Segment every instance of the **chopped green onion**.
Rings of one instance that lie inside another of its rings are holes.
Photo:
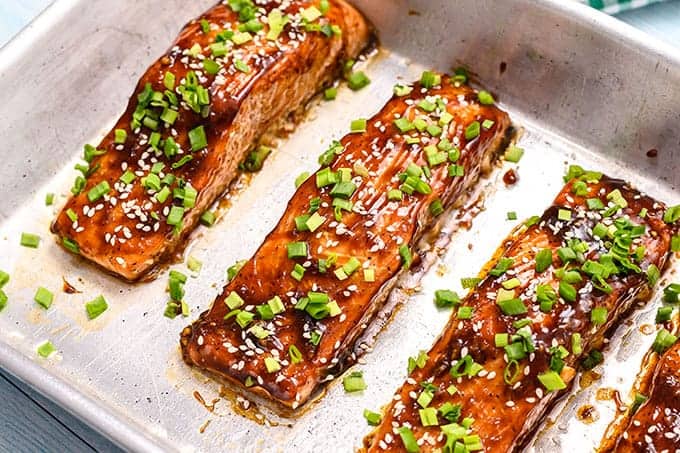
[[[191,271],[195,273],[201,272],[200,271],[202,267],[202,262],[190,255],[187,261],[187,268]]]
[[[430,113],[437,109],[437,104],[426,99],[424,99],[418,103],[418,107],[426,112]],[[427,123],[424,123],[423,126],[427,127]],[[423,129],[419,127],[419,131]]]
[[[473,307],[469,306],[460,306],[457,312],[457,319],[464,320],[471,319],[474,310]]]
[[[493,276],[498,277],[502,275],[506,272],[512,267],[514,263],[514,259],[504,257],[499,259],[494,268],[489,271],[489,274]]]
[[[280,370],[281,368],[280,364],[276,358],[272,357],[265,357],[264,362],[265,366],[268,373],[274,373]]]
[[[424,351],[419,351],[418,355],[414,358],[415,357],[409,357],[408,362],[408,366],[407,371],[410,376],[413,370],[417,367],[421,369],[425,367],[428,359],[428,354]]]
[[[241,72],[246,73],[246,74],[250,72],[251,68],[249,67],[247,63],[240,59],[236,58],[234,58],[233,62],[234,68]]]
[[[505,160],[514,163],[518,163],[522,158],[524,153],[524,149],[511,144],[506,151],[504,155]]]
[[[276,8],[270,11],[268,18],[269,30],[266,36],[267,40],[274,41],[278,39],[288,21],[288,16],[283,15],[280,9]]]
[[[176,206],[172,206],[166,221],[169,225],[173,226],[177,226],[181,224],[185,211],[183,207]]]
[[[680,219],[680,205],[675,205],[677,206],[669,207],[665,212],[663,218],[664,222],[669,223],[673,223]]]
[[[443,131],[442,128],[435,124],[429,124],[426,129],[428,133],[429,134],[434,137],[437,137],[441,135]]]
[[[561,297],[565,300],[569,302],[575,302],[577,295],[577,291],[575,287],[571,284],[563,280],[559,283],[559,293]]]
[[[413,88],[409,86],[406,86],[398,84],[394,86],[393,91],[395,95],[400,97],[409,95],[413,90]]]
[[[1,270],[0,271],[0,289],[4,287],[9,281],[10,280],[10,276],[8,273]]]
[[[350,181],[341,181],[336,183],[329,194],[333,197],[338,197],[344,199],[349,199],[353,195],[357,188],[355,184]]]
[[[176,79],[174,74],[169,71],[165,73],[164,78],[164,85],[167,89],[171,91],[175,89],[175,83]]]
[[[6,308],[8,300],[8,297],[6,293],[2,290],[0,290],[0,312],[1,312]]]
[[[481,282],[481,278],[473,277],[469,277],[465,278],[461,278],[461,286],[465,289],[471,289],[477,287],[477,285]]]
[[[309,23],[313,22],[320,18],[322,14],[320,10],[314,6],[309,7],[304,9],[300,12],[301,18],[305,21]]]
[[[517,220],[517,213],[514,211],[508,211],[506,215],[506,219],[512,221]]]
[[[430,204],[429,209],[430,214],[436,217],[440,215],[444,212],[444,209],[442,203],[440,199],[436,199]]]
[[[391,189],[390,191],[389,189],[387,196],[388,196],[388,200],[393,201],[399,201],[403,200],[403,193],[401,190],[397,189]]]
[[[348,86],[353,90],[357,91],[365,87],[370,84],[370,80],[363,71],[358,71],[351,73],[347,79]]]
[[[205,70],[208,74],[212,75],[216,75],[220,71],[221,67],[217,62],[211,59],[207,58],[202,63]]]
[[[543,249],[536,253],[535,259],[536,263],[535,269],[537,273],[541,273],[548,269],[552,264],[552,249]]]
[[[262,340],[268,337],[271,333],[271,332],[264,328],[260,325],[256,324],[254,325],[248,329],[248,333],[250,333],[257,338],[261,340]]]
[[[201,28],[204,34],[205,33],[209,33],[210,29],[210,22],[205,19],[201,19],[200,22]]]
[[[352,121],[350,125],[350,129],[351,133],[361,133],[366,132],[367,123],[367,119],[357,119]]]
[[[324,99],[328,101],[335,100],[337,96],[337,88],[335,87],[330,87],[326,89],[325,89],[323,95]]]
[[[31,248],[38,248],[40,241],[40,237],[37,235],[29,233],[23,233],[21,234],[20,245]]]
[[[676,342],[678,338],[674,335],[664,328],[665,329],[660,330],[657,335],[652,346],[652,349],[659,354],[662,354]]]
[[[409,246],[406,244],[402,244],[399,248],[399,255],[401,256],[402,260],[402,266],[404,269],[408,269],[412,266],[413,259]]]
[[[556,391],[561,390],[566,388],[566,385],[562,379],[559,374],[552,370],[545,373],[537,375],[538,379],[548,392]]]
[[[378,426],[382,420],[382,418],[381,414],[366,409],[363,411],[363,415],[369,425],[374,426]]]
[[[244,301],[239,294],[232,290],[225,300],[225,304],[232,310],[234,310],[240,307],[245,303]]]
[[[258,314],[262,320],[271,320],[275,317],[271,309],[268,305],[260,305],[256,307],[255,307]]]
[[[520,298],[512,298],[512,299],[496,301],[503,314],[510,316],[513,316],[527,313],[527,308]]]
[[[56,349],[53,344],[49,341],[45,341],[45,342],[39,345],[37,349],[37,351],[38,355],[44,358],[49,358],[55,351],[56,353]]]
[[[571,349],[573,354],[575,355],[579,355],[584,351],[582,350],[581,335],[578,333],[573,333],[571,339]]]
[[[234,265],[230,266],[227,270],[227,277],[229,281],[232,281],[246,263],[248,261],[244,260],[240,260],[242,261],[237,261]]]
[[[656,316],[656,322],[657,324],[661,324],[666,322],[670,320],[673,311],[673,307],[669,306],[663,306],[658,309]]]
[[[665,302],[674,304],[680,302],[680,284],[676,283],[672,283],[667,286],[664,290],[663,299]]]
[[[457,293],[453,291],[449,290],[435,290],[435,303],[437,307],[441,308],[454,306],[460,303],[460,299]]]
[[[680,235],[674,235],[671,239],[671,251],[674,252],[680,252]]]
[[[482,90],[478,92],[478,98],[479,102],[483,105],[492,105],[496,102],[495,101],[493,97],[489,92]]]
[[[76,222],[74,221],[78,220],[78,214],[76,214],[74,210],[70,208],[69,207],[66,211],[66,215],[69,219],[72,222]]]
[[[47,289],[43,287],[39,287],[36,292],[34,297],[34,301],[44,309],[49,309],[53,302],[54,298],[54,294]]]
[[[638,393],[635,394],[635,395],[633,404],[631,405],[630,412],[631,414],[635,414],[642,404],[643,404],[647,401],[648,397],[642,394]]]
[[[303,242],[292,242],[287,245],[287,254],[289,259],[302,258],[306,258],[308,254],[308,250],[307,243]]]
[[[241,169],[250,172],[256,172],[262,169],[264,162],[268,156],[273,152],[272,148],[266,146],[260,145],[248,154],[245,160],[241,166]]]
[[[304,171],[306,172],[301,173],[295,180],[295,185],[296,189],[298,188],[309,178],[310,174],[311,173]]]
[[[404,447],[408,453],[418,453],[420,450],[415,437],[411,429],[405,426],[402,426],[397,430],[404,445]]]
[[[66,249],[75,254],[79,254],[80,252],[79,246],[76,242],[71,239],[67,237],[62,238],[62,244]]]
[[[563,221],[567,221],[571,220],[572,216],[572,214],[571,210],[567,209],[559,209],[558,212],[558,219]]]
[[[347,376],[343,378],[343,386],[345,391],[349,393],[361,391],[366,390],[367,386],[363,378],[363,373],[359,371],[356,371],[351,373]]]
[[[589,209],[590,210],[599,210],[604,209],[604,205],[602,201],[598,198],[590,198],[586,200],[586,202]]]
[[[167,318],[174,319],[176,318],[178,313],[182,310],[182,308],[181,304],[174,302],[170,301],[172,302],[168,302],[165,306],[165,310],[163,311],[163,315]]]
[[[441,77],[440,75],[430,71],[423,71],[420,82],[423,87],[428,89],[441,84]]]
[[[608,312],[607,308],[603,307],[595,307],[591,312],[591,322],[596,325],[601,325],[605,324],[607,320]]]
[[[437,416],[437,410],[434,408],[426,408],[424,409],[420,409],[419,412],[421,423],[424,427],[431,426],[438,426],[439,424]]]
[[[464,176],[464,168],[462,165],[452,164],[448,166],[448,177]]]
[[[127,131],[123,129],[115,129],[114,134],[114,143],[117,144],[123,144],[126,142],[127,138]]]
[[[649,286],[654,286],[657,282],[659,279],[661,275],[660,271],[656,265],[651,263],[646,272]]]
[[[593,235],[600,238],[605,238],[609,233],[609,231],[607,227],[601,223],[597,223],[593,229]]]
[[[240,311],[235,316],[237,324],[243,329],[244,329],[254,320],[255,316],[253,313],[245,311]]]
[[[494,338],[496,347],[504,347],[508,345],[509,343],[509,334],[507,333],[497,333]]]
[[[404,117],[400,117],[393,122],[396,127],[398,128],[401,133],[405,133],[410,131],[414,129],[415,127],[413,123],[406,118]]]
[[[90,202],[94,202],[98,200],[109,192],[111,188],[107,181],[102,181],[93,187],[89,190],[87,195]]]
[[[479,136],[480,134],[480,123],[477,121],[473,121],[473,122],[469,124],[465,130],[465,139],[467,140],[471,140]]]
[[[603,362],[604,358],[601,352],[597,350],[592,350],[588,355],[581,363],[582,367],[587,370],[589,370],[593,368],[599,364]]]
[[[298,348],[294,345],[290,345],[289,348],[289,356],[291,360],[291,363],[294,364],[302,362],[303,360],[302,354]]]
[[[204,225],[209,227],[214,225],[216,221],[216,214],[212,211],[206,211],[201,215],[200,220],[200,222]]]
[[[268,300],[267,305],[269,306],[271,310],[274,315],[283,313],[285,310],[285,306],[284,306],[282,301],[279,296],[274,296],[272,299]]]
[[[108,305],[105,299],[101,294],[98,297],[91,301],[86,303],[85,307],[88,317],[88,319],[92,320],[98,317],[108,309]]]
[[[191,146],[193,151],[198,151],[206,147],[208,143],[206,135],[204,126],[201,125],[191,130],[188,134]]]

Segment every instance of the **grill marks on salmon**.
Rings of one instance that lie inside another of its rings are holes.
[[[470,317],[453,315],[444,331],[386,408],[381,424],[364,441],[368,452],[386,451],[516,451],[527,441],[550,406],[566,391],[574,377],[579,361],[603,340],[605,332],[620,321],[622,315],[634,301],[647,302],[650,293],[647,272],[655,267],[662,271],[669,255],[672,228],[663,221],[664,209],[662,204],[638,192],[622,181],[576,168],[571,174],[578,177],[568,183],[542,217],[533,219],[515,231],[499,250],[489,266],[490,271],[461,303],[471,311]]]
[[[397,93],[374,118],[353,124],[355,131],[332,145],[320,158],[323,168],[301,185],[291,200],[282,219],[207,312],[181,334],[181,345],[186,362],[279,403],[279,408],[296,409],[310,399],[325,381],[337,376],[353,359],[353,345],[380,309],[398,275],[416,259],[412,249],[424,231],[436,222],[436,214],[456,203],[488,167],[496,154],[506,146],[511,132],[509,117],[495,106],[480,104],[476,91],[448,77],[426,71],[420,84],[394,87]]]
[[[239,164],[264,132],[299,108],[340,73],[345,60],[354,58],[365,48],[371,37],[370,27],[360,13],[343,0],[330,0],[328,10],[319,11],[318,2],[298,0],[244,2],[222,2],[185,27],[170,50],[150,67],[142,77],[124,114],[96,148],[86,147],[85,157],[88,165],[80,167],[83,172],[74,185],[71,196],[51,227],[67,249],[92,261],[111,273],[128,280],[138,280],[182,246],[202,215],[237,176]]]

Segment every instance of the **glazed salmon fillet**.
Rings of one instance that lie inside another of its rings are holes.
[[[285,214],[258,250],[205,313],[180,336],[185,362],[270,399],[285,409],[295,409],[305,403],[325,381],[337,375],[354,359],[353,348],[357,339],[380,310],[399,274],[407,270],[417,258],[413,248],[425,230],[433,227],[442,211],[460,201],[507,143],[511,132],[508,115],[493,105],[491,95],[484,96],[461,82],[460,76],[452,78],[426,70],[418,84],[395,86],[395,95],[373,118],[352,121],[351,132],[321,155],[322,169],[303,183],[288,204]]]
[[[678,343],[678,333],[680,329],[680,313],[677,308],[680,301],[680,283],[671,283],[663,289],[663,303],[658,309],[656,317],[658,328],[653,345],[648,353],[644,356],[642,367],[635,385],[635,397],[629,410],[623,413],[611,424],[604,437],[600,451],[629,452],[674,452],[680,450],[680,343]],[[673,240],[680,245],[680,235],[675,235]],[[680,207],[676,207],[677,215],[680,218]],[[672,214],[666,220],[672,220]],[[677,244],[673,249],[678,250]]]
[[[52,229],[66,249],[96,263],[106,271],[133,282],[148,274],[157,264],[170,257],[184,244],[204,213],[238,175],[238,167],[261,135],[299,109],[316,93],[341,73],[345,61],[356,57],[371,40],[371,28],[360,13],[343,0],[270,0],[266,1],[230,0],[221,2],[184,28],[170,50],[153,64],[141,78],[124,114],[97,147],[85,146],[85,163],[76,167],[83,173],[74,184],[71,197],[53,222]]]
[[[473,451],[506,452],[519,450],[527,441],[548,409],[570,386],[579,363],[603,338],[608,329],[617,324],[634,301],[646,301],[650,292],[649,280],[663,270],[669,255],[672,227],[664,221],[664,206],[621,181],[573,166],[568,175],[569,181],[546,212],[520,226],[503,244],[488,267],[488,272],[462,302],[431,350],[420,358],[406,381],[386,408],[375,430],[365,440],[365,451],[415,452],[420,451],[466,452]]]
[[[673,335],[674,343],[659,359],[652,377],[649,395],[632,417],[628,425],[621,435],[613,451],[618,452],[674,452],[680,450],[680,344]]]

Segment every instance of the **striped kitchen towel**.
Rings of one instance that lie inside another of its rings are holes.
[[[610,14],[616,14],[627,10],[641,7],[664,0],[581,0],[582,2],[590,5],[590,6]]]

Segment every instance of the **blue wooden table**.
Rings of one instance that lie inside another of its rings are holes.
[[[0,452],[84,452],[97,451],[116,452],[120,450],[106,439],[66,412],[0,370]],[[667,42],[680,48],[680,0],[675,0],[668,2],[654,5],[641,9],[620,14],[619,18]],[[7,41],[53,0],[0,0],[0,47]]]

